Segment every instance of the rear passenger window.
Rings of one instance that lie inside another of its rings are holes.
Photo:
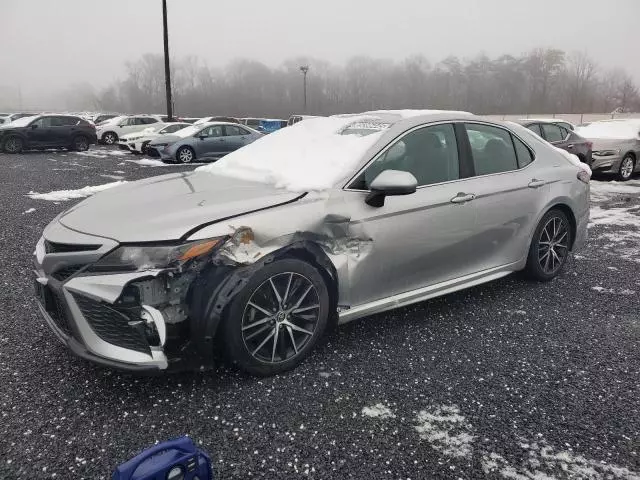
[[[510,171],[518,169],[518,162],[514,146],[511,139],[511,135],[508,131],[501,128],[479,124],[465,124],[469,138],[475,170],[476,176]]]
[[[532,162],[534,158],[531,151],[521,140],[514,136],[512,136],[515,147],[519,167],[522,168],[526,166]]]
[[[554,124],[542,124],[541,126],[546,140],[551,143],[553,142],[557,142],[561,141],[565,138],[562,134],[560,127]]]
[[[542,133],[540,129],[540,125],[538,124],[533,124],[526,127],[527,128],[532,131],[538,135],[542,137]]]

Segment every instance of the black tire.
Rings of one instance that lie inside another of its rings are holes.
[[[5,140],[2,146],[2,150],[7,153],[14,154],[18,154],[22,152],[24,148],[24,142],[21,137],[15,136],[11,136]]]
[[[86,136],[82,135],[77,135],[79,136],[74,137],[72,141],[72,147],[71,149],[79,152],[83,152],[88,150],[89,148],[89,140]]]
[[[221,334],[226,358],[240,369],[250,374],[261,376],[269,376],[293,369],[307,357],[323,336],[328,323],[330,303],[328,290],[323,278],[316,268],[305,262],[297,259],[282,259],[266,265],[253,275],[239,294],[234,298],[223,319]],[[264,310],[258,310],[254,306],[270,308],[268,312],[273,317],[257,318],[265,315]],[[284,305],[278,306],[279,300],[274,292],[268,298],[268,292],[273,292],[272,287],[278,291]]]
[[[176,162],[183,164],[188,164],[193,162],[196,158],[195,153],[191,147],[186,146],[182,146],[177,150],[176,155]]]
[[[118,135],[114,132],[109,131],[104,133],[101,138],[102,142],[108,145],[114,145],[118,140]]]
[[[623,158],[620,164],[617,176],[620,181],[626,181],[632,178],[635,167],[635,159],[632,154],[628,153]]]
[[[540,281],[549,281],[556,277],[563,269],[568,258],[573,239],[573,233],[572,226],[565,213],[558,209],[552,209],[544,215],[536,228],[530,245],[525,272],[528,277]],[[553,233],[557,227],[557,236]]]

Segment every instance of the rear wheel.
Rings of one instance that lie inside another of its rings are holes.
[[[107,132],[102,135],[102,140],[105,144],[109,145],[113,145],[114,144],[118,141],[118,137],[116,133],[114,132]]]
[[[21,153],[24,147],[24,141],[19,137],[13,136],[4,141],[3,150],[8,153],[15,153],[13,154]]]
[[[635,166],[635,159],[631,154],[627,154],[621,162],[619,169],[618,176],[619,180],[623,181],[627,181],[632,177]]]
[[[233,301],[224,320],[223,335],[227,357],[241,369],[249,373],[262,376],[272,375],[294,368],[308,356],[326,330],[329,311],[329,294],[323,278],[317,269],[305,262],[295,259],[282,259],[269,264],[255,274]]]
[[[176,158],[178,162],[185,164],[191,163],[195,157],[194,151],[189,147],[183,145],[176,153]]]
[[[89,141],[87,137],[80,135],[74,138],[72,142],[72,146],[75,151],[83,152],[89,149]]]
[[[567,260],[572,239],[572,228],[567,217],[561,210],[553,209],[546,213],[536,228],[530,247],[525,271],[531,278],[542,281],[549,281],[559,274]]]

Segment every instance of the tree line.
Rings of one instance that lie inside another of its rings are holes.
[[[175,112],[182,116],[228,115],[286,118],[293,113],[303,113],[303,78],[299,66],[310,65],[307,83],[308,114],[325,115],[379,109],[425,108],[463,110],[479,114],[636,112],[640,110],[640,97],[637,85],[624,69],[604,70],[584,52],[567,53],[558,49],[538,48],[519,56],[505,55],[494,58],[482,55],[467,60],[450,56],[434,64],[421,54],[399,61],[385,60],[362,56],[353,57],[343,65],[338,66],[322,60],[307,58],[295,58],[274,69],[254,60],[238,59],[222,68],[209,67],[199,58],[192,56],[172,60],[172,77]],[[67,107],[74,110],[87,109],[107,111],[156,113],[165,111],[164,65],[162,55],[146,54],[136,61],[127,63],[124,78],[97,92],[90,88],[74,88],[66,93]]]

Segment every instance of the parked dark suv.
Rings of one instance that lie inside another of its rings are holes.
[[[592,161],[592,143],[571,130],[556,122],[537,120],[520,120],[518,122],[544,139],[555,146],[563,149],[577,156],[581,162],[591,165]]]
[[[0,150],[9,153],[19,153],[23,150],[62,147],[80,151],[86,151],[90,145],[97,143],[95,126],[89,122],[77,116],[47,114],[21,118],[7,125],[0,126]]]

